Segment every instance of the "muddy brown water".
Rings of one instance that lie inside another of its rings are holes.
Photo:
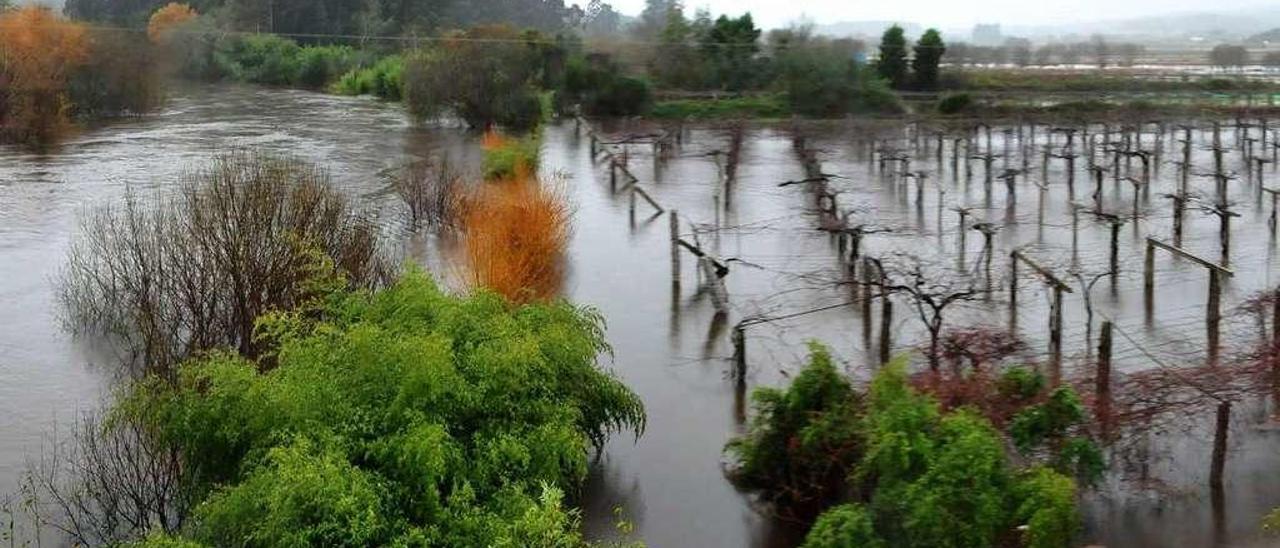
[[[660,206],[681,211],[682,233],[731,261],[727,283],[731,311],[718,319],[710,295],[698,288],[693,258],[685,255],[678,292],[671,285],[668,221],[640,200],[633,220],[627,198],[610,192],[607,170],[590,157],[588,139],[569,122],[547,128],[543,153],[544,175],[559,175],[576,212],[564,294],[603,312],[614,354],[605,362],[644,398],[650,418],[644,436],[617,435],[599,457],[581,497],[585,530],[593,537],[615,537],[620,515],[649,546],[790,546],[798,542],[803,528],[774,518],[724,479],[722,447],[742,426],[745,402],[732,376],[730,329],[743,318],[782,318],[747,329],[748,387],[782,384],[800,368],[808,340],[825,341],[855,378],[866,379],[875,348],[865,343],[858,306],[795,315],[849,301],[832,239],[815,228],[812,197],[800,186],[778,187],[778,183],[803,177],[786,127],[748,128],[736,182],[721,188],[712,151],[726,149],[730,135],[722,128],[691,129],[673,158],[659,165],[647,145],[628,145],[631,169]],[[80,410],[95,410],[109,389],[115,355],[69,335],[60,327],[52,283],[84,208],[118,201],[127,188],[161,193],[181,173],[227,147],[253,147],[290,154],[327,166],[336,184],[378,213],[409,255],[447,276],[433,237],[407,234],[382,174],[408,158],[444,153],[475,165],[477,136],[459,130],[414,127],[398,105],[285,90],[219,86],[180,90],[160,114],[88,129],[46,155],[0,147],[0,408],[0,491],[12,492],[27,458]],[[1063,161],[1051,162],[1042,216],[1038,189],[1020,177],[1016,207],[1009,206],[1004,186],[996,179],[988,207],[978,161],[970,184],[950,173],[949,143],[941,170],[923,150],[911,168],[932,172],[921,204],[915,202],[914,183],[893,183],[875,172],[864,141],[871,129],[838,124],[811,131],[810,146],[816,149],[851,220],[892,230],[867,237],[864,248],[872,255],[907,253],[928,259],[941,273],[972,274],[982,246],[977,232],[968,231],[965,266],[959,267],[956,205],[973,206],[975,218],[999,224],[993,268],[1004,281],[1007,252],[1017,246],[1054,269],[1106,270],[1108,232],[1088,216],[1081,216],[1074,254]],[[1215,530],[1206,488],[1210,437],[1199,420],[1149,436],[1147,474],[1162,481],[1161,489],[1141,489],[1112,475],[1088,497],[1084,540],[1114,546],[1266,545],[1256,533],[1261,514],[1280,503],[1278,434],[1264,420],[1270,409],[1261,402],[1236,412],[1227,477],[1227,520]],[[1171,213],[1162,195],[1176,185],[1175,149],[1166,148],[1141,220],[1121,229],[1121,274],[1113,289],[1105,280],[1094,289],[1097,310],[1118,324],[1117,370],[1150,368],[1151,362],[1192,363],[1203,360],[1205,279],[1202,267],[1158,255],[1157,298],[1152,322],[1142,314],[1141,261],[1144,236],[1168,237]],[[1249,320],[1230,309],[1255,290],[1274,285],[1275,249],[1266,221],[1270,205],[1257,206],[1253,186],[1233,182],[1232,196],[1242,217],[1233,220],[1232,278],[1224,284],[1224,344],[1242,343],[1255,333]],[[1046,357],[1048,302],[1043,285],[1023,277],[1017,327],[1038,360]],[[1066,297],[1064,339],[1069,373],[1085,360],[1084,311],[1078,293]],[[971,303],[947,317],[949,325],[1009,324],[1007,296],[998,293],[991,301]],[[1216,220],[1189,210],[1185,247],[1209,257],[1218,257]],[[923,332],[904,301],[893,326],[895,349],[906,350],[921,342]],[[1128,211],[1132,190],[1107,179],[1105,204]],[[1077,164],[1075,201],[1088,201],[1091,186],[1082,158]],[[885,139],[910,135],[902,126],[878,130]],[[1205,170],[1211,163],[1209,152],[1197,147],[1194,161]],[[651,129],[619,127],[611,134],[623,136]],[[1212,183],[1197,178],[1191,185],[1207,193]],[[1280,178],[1271,164],[1265,174],[1268,184]],[[1031,161],[1032,180],[1040,180],[1038,162]],[[992,148],[1003,149],[998,127]],[[1244,171],[1232,153],[1229,168]]]

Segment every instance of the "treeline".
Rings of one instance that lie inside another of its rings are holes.
[[[1219,44],[1208,53],[1208,61],[1213,66],[1225,70],[1231,69],[1238,70],[1252,63],[1260,64],[1271,69],[1280,69],[1280,52],[1266,52],[1259,56],[1252,55],[1245,46],[1226,44]]]
[[[609,4],[594,0],[584,7],[577,4],[567,5],[561,0],[488,0],[481,2],[462,0],[275,0],[268,2],[257,0],[193,0],[190,6],[202,13],[211,14],[228,30],[281,34],[313,35],[298,37],[305,42],[331,42],[338,37],[354,37],[363,42],[388,37],[431,35],[439,30],[500,23],[548,32],[576,30],[593,33],[615,32],[622,23],[622,17]],[[75,19],[135,27],[146,23],[150,15],[170,0],[67,0],[64,8],[66,15]]]
[[[959,66],[976,65],[1016,66],[1021,67],[1089,64],[1101,67],[1114,66],[1132,66],[1146,53],[1145,47],[1135,43],[1112,43],[1100,36],[1095,36],[1091,40],[1078,42],[1044,44],[1037,47],[1029,40],[1021,38],[1011,38],[996,46],[982,46],[960,42],[952,44],[943,59],[946,63]]]

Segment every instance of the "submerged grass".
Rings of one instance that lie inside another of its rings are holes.
[[[540,139],[536,134],[521,138],[511,138],[491,130],[485,133],[481,143],[484,154],[482,161],[482,169],[485,180],[525,179],[533,177],[539,165]]]
[[[792,111],[782,96],[772,95],[714,99],[687,99],[660,101],[652,107],[648,117],[660,119],[684,119],[707,120],[735,118],[749,118],[768,119],[785,118],[792,115]]]

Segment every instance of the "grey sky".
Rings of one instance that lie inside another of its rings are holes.
[[[1055,23],[1090,21],[1207,10],[1227,12],[1269,5],[1267,1],[1251,0],[1071,0],[1065,2],[1052,2],[1044,0],[897,0],[866,2],[851,0],[686,0],[685,5],[690,11],[699,7],[709,7],[714,14],[750,11],[763,28],[783,26],[803,15],[820,24],[848,21],[882,20],[905,21],[946,28],[964,28],[980,22],[998,22],[1006,24],[1051,25]],[[638,14],[644,7],[644,0],[612,0],[616,9],[630,15]]]

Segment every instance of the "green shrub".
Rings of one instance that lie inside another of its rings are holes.
[[[646,80],[624,75],[618,65],[603,55],[594,55],[587,58],[573,57],[566,63],[562,103],[575,103],[581,105],[586,114],[602,116],[630,116],[644,114],[650,108],[652,100],[650,85]]]
[[[1076,504],[1076,485],[1072,479],[1047,468],[1037,467],[1023,474],[1015,488],[1015,494],[1019,500],[1015,512],[1016,519],[1027,528],[1022,532],[1023,544],[1026,548],[1064,548],[1070,546],[1080,527],[1081,520]]]
[[[801,548],[881,548],[886,545],[877,537],[870,515],[865,508],[857,504],[844,504],[833,508],[822,514],[806,536]]]
[[[219,41],[213,53],[213,59],[220,72],[237,81],[267,85],[284,86],[297,82],[302,69],[299,58],[300,48],[296,42],[279,36],[267,34],[251,34],[249,35],[232,35]]]
[[[310,46],[301,48],[298,54],[298,72],[294,84],[303,87],[314,89],[321,89],[349,71],[356,61],[356,52],[350,46]]]
[[[779,85],[784,92],[794,111],[808,116],[825,117],[839,116],[849,113],[895,113],[903,111],[897,95],[888,87],[886,82],[878,78],[870,71],[849,59],[845,53],[833,48],[801,48],[790,50],[778,59]]]
[[[944,97],[938,102],[937,109],[939,113],[946,115],[956,114],[964,112],[971,108],[973,104],[973,99],[972,95],[965,93],[951,94]]]
[[[905,369],[906,361],[900,357],[877,373],[868,392],[862,426],[865,448],[851,487],[866,504],[837,506],[821,516],[806,540],[806,546],[818,548],[852,546],[957,547],[998,546],[1022,525],[1028,525],[1022,536],[1029,547],[1068,547],[1079,525],[1073,480],[1043,467],[1020,474],[1011,467],[1002,436],[987,419],[967,408],[943,414],[935,400],[912,389]],[[1070,407],[1070,396],[1064,394],[1049,398],[1053,407]]]
[[[1016,367],[1005,370],[997,382],[997,390],[1000,396],[1005,399],[1019,402],[1029,400],[1040,394],[1045,386],[1045,377],[1038,371],[1029,367]]]
[[[858,399],[851,385],[836,368],[827,349],[811,342],[809,361],[788,389],[760,388],[753,395],[754,416],[747,434],[730,442],[726,449],[737,459],[738,466],[733,475],[744,486],[765,490],[785,504],[794,504],[803,500],[825,503],[840,492],[842,483],[862,454],[862,439]]]
[[[372,95],[391,101],[400,101],[403,97],[403,86],[404,60],[402,56],[394,55],[380,59],[370,67],[354,69],[344,74],[334,85],[331,89],[336,93],[347,95]]]
[[[504,26],[485,26],[447,37],[437,48],[413,52],[406,60],[404,74],[404,95],[410,111],[419,120],[452,113],[474,128],[485,128],[497,124],[517,131],[530,130],[542,120],[542,109],[537,82],[541,65],[537,50],[524,41],[536,39],[537,35],[523,34]]]
[[[486,145],[482,161],[482,170],[485,180],[513,179],[521,175],[535,173],[539,165],[541,141],[535,133],[523,138],[516,139],[504,138],[498,138],[498,143]]]
[[[584,546],[575,513],[562,505],[562,491],[576,488],[587,474],[590,448],[600,449],[613,432],[643,429],[645,417],[639,398],[612,376],[596,367],[597,356],[607,350],[599,314],[564,303],[513,307],[498,295],[483,292],[463,298],[447,294],[416,270],[378,293],[335,291],[322,300],[320,309],[304,312],[275,312],[260,319],[257,331],[271,358],[257,363],[229,353],[217,353],[183,364],[176,384],[154,377],[136,386],[117,409],[118,416],[138,417],[159,441],[183,455],[185,490],[196,503],[192,521],[184,529],[196,539],[217,545],[256,546],[364,546],[375,545],[456,546]]]

